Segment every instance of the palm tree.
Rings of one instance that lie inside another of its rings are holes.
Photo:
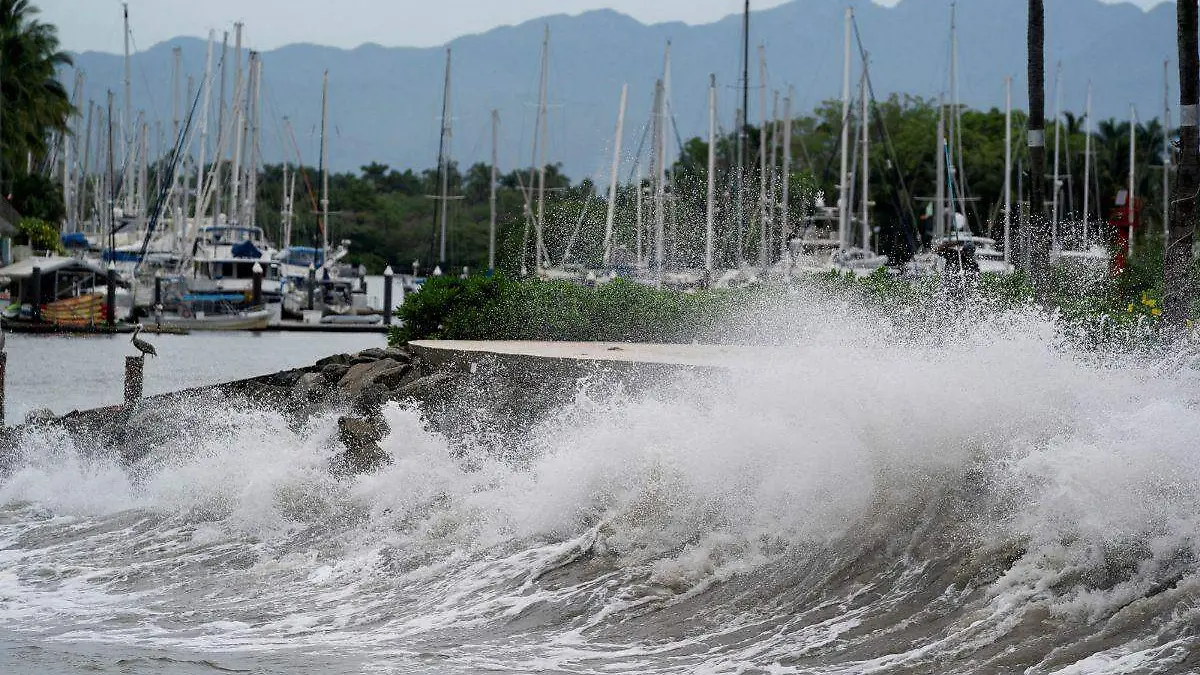
[[[35,20],[40,10],[28,0],[0,0],[0,106],[3,110],[3,117],[0,121],[0,178],[10,181],[14,168],[22,165],[28,152],[39,160],[46,152],[51,132],[65,133],[72,109],[67,92],[57,78],[57,68],[72,65],[72,59],[64,52],[60,51],[56,27]]]
[[[1200,186],[1200,135],[1197,127],[1196,110],[1200,77],[1200,59],[1197,36],[1197,0],[1177,0],[1177,32],[1179,59],[1181,120],[1179,166],[1171,212],[1167,246],[1164,255],[1164,305],[1166,326],[1176,331],[1184,330],[1190,316],[1194,294],[1190,272],[1193,261],[1193,238],[1197,191]]]
[[[1030,168],[1030,217],[1026,221],[1029,231],[1025,239],[1030,247],[1030,261],[1036,278],[1044,278],[1048,262],[1050,239],[1046,230],[1044,196],[1044,15],[1043,0],[1029,0],[1027,42],[1028,59],[1029,111],[1028,125]]]

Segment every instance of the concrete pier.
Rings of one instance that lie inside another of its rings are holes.
[[[583,365],[625,367],[642,365],[708,368],[728,368],[779,357],[775,349],[758,346],[730,345],[668,344],[592,342],[421,340],[420,340],[408,343],[410,347],[427,362],[432,364],[461,367],[490,358],[502,362],[523,363],[527,365],[544,364],[566,365],[572,363]]]

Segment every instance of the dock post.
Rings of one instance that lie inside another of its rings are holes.
[[[252,281],[252,305],[256,307],[262,304],[263,268],[260,263],[256,261],[253,266],[252,271],[253,278]]]
[[[383,272],[384,280],[383,311],[383,321],[384,325],[390,325],[392,319],[393,287],[394,271],[389,264]]]
[[[144,365],[144,356],[127,356],[125,366],[124,399],[127,406],[137,402],[142,398],[143,392],[144,375],[143,371]]]
[[[5,427],[5,379],[7,355],[5,351],[0,351],[0,428]]]
[[[106,302],[107,316],[106,322],[109,327],[114,326],[116,322],[116,276],[115,263],[110,261],[107,268],[107,298]]]
[[[32,320],[37,323],[41,318],[41,302],[42,272],[40,267],[35,267],[31,269],[30,286],[32,313]]]
[[[316,275],[315,266],[310,262],[308,273],[307,294],[307,309],[310,311],[314,309],[314,299],[316,280]]]
[[[162,305],[163,274],[161,268],[155,271],[154,294],[154,306],[157,307]]]

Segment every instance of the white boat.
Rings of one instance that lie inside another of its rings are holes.
[[[210,313],[200,310],[192,312],[185,310],[173,312],[164,312],[151,317],[147,322],[158,326],[196,331],[202,330],[219,331],[250,330],[262,330],[268,327],[271,317],[271,311],[262,307],[225,313]]]

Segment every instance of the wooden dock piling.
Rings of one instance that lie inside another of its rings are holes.
[[[5,351],[0,351],[0,428],[5,427],[5,385],[6,363],[7,355]]]
[[[389,264],[385,269],[383,274],[384,278],[383,323],[390,326],[392,320],[393,294],[393,287],[394,271]]]
[[[125,366],[124,397],[126,405],[130,405],[135,403],[141,399],[143,395],[144,373],[144,356],[127,356]]]
[[[107,317],[106,322],[109,327],[114,326],[116,322],[116,272],[114,262],[109,262],[107,270],[107,292],[106,303]]]

